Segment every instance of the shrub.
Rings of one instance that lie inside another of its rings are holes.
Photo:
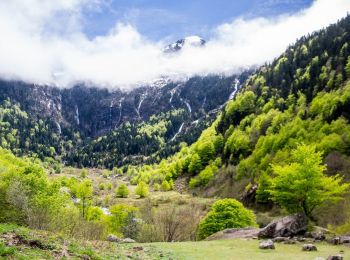
[[[141,181],[137,186],[135,192],[135,194],[140,196],[140,198],[144,198],[148,196],[149,194],[149,188],[147,184],[145,182]]]
[[[171,187],[168,181],[166,180],[164,180],[161,185],[161,190],[164,191],[168,191],[172,188]]]
[[[122,184],[117,188],[116,192],[116,196],[119,197],[123,198],[127,198],[129,194],[129,191],[126,185],[127,184],[122,183],[124,184]]]
[[[100,183],[99,186],[99,190],[102,190],[100,191],[105,190],[105,184],[104,183]]]
[[[81,170],[80,175],[81,178],[86,178],[87,174],[88,176],[88,171],[86,169],[82,169],[84,170]]]
[[[253,212],[245,208],[241,203],[234,199],[223,199],[217,201],[213,204],[211,209],[202,221],[200,222],[198,232],[198,239],[204,239],[210,235],[222,230],[229,228],[241,228],[251,226],[257,226],[255,216]]]

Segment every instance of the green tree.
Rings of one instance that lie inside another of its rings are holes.
[[[127,184],[122,183],[116,190],[116,196],[119,197],[123,198],[127,198],[129,194],[129,191],[126,185]]]
[[[347,60],[347,63],[345,69],[347,77],[350,78],[350,55]]]
[[[149,188],[147,184],[145,182],[141,181],[142,182],[139,182],[136,188],[135,193],[135,194],[140,196],[140,198],[144,198],[148,196],[149,194]]]
[[[202,168],[202,163],[200,157],[197,153],[196,153],[192,155],[190,163],[188,168],[190,173],[196,173],[200,172],[200,171]]]
[[[223,199],[217,201],[213,204],[211,209],[202,221],[200,222],[198,232],[198,238],[203,239],[219,231],[229,228],[241,228],[251,226],[257,226],[254,213],[244,207],[241,203],[234,199]]]
[[[91,198],[93,194],[93,189],[92,184],[90,180],[86,180],[80,183],[79,183],[76,189],[76,195],[79,200],[80,198],[80,202],[82,213],[83,218],[87,217],[86,216],[86,213],[91,203]]]
[[[310,218],[314,209],[327,201],[332,202],[340,200],[349,187],[349,184],[342,184],[342,178],[338,175],[329,177],[324,174],[326,167],[322,162],[322,153],[316,151],[316,147],[312,145],[308,145],[300,144],[292,153],[292,162],[288,165],[272,165],[272,169],[276,176],[272,181],[271,191],[272,199],[286,209],[289,213],[303,212]]]
[[[110,207],[111,216],[109,220],[109,224],[111,229],[116,232],[122,233],[126,226],[128,226],[131,224],[130,221],[134,220],[136,217],[139,211],[140,210],[136,207],[125,204],[117,204],[119,205],[114,205]]]
[[[265,172],[263,173],[262,173],[259,179],[258,188],[256,192],[256,201],[260,203],[266,203],[271,202],[270,198],[270,194],[269,190],[271,186],[271,179]]]

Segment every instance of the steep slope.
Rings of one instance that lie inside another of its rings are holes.
[[[217,195],[230,196],[238,196],[256,184],[260,184],[256,198],[253,189],[252,199],[262,203],[269,202],[264,192],[268,189],[266,179],[272,172],[270,164],[276,162],[288,164],[291,150],[299,143],[314,144],[319,151],[323,151],[324,159],[328,166],[327,170],[329,174],[341,173],[346,180],[350,180],[350,174],[348,166],[350,162],[350,110],[350,15],[334,25],[299,40],[270,64],[263,66],[246,81],[236,97],[226,105],[222,113],[212,125],[202,133],[201,137],[191,147],[184,147],[179,153],[158,165],[141,167],[133,178],[135,182],[142,180],[153,183],[165,180],[172,183],[180,174],[191,178],[189,183],[190,187],[209,196]],[[243,178],[248,187],[234,185]]]
[[[18,155],[30,154],[37,155],[42,159],[46,157],[54,157],[67,163],[80,166],[87,166],[112,167],[123,163],[122,159],[133,161],[136,155],[140,162],[157,151],[152,160],[171,154],[178,149],[180,143],[184,141],[190,143],[196,140],[202,130],[211,123],[219,109],[239,87],[239,82],[244,82],[249,72],[230,77],[213,76],[201,77],[194,77],[182,82],[171,82],[164,79],[159,80],[147,86],[140,87],[127,92],[119,90],[110,91],[81,85],[68,89],[60,89],[55,87],[38,85],[32,85],[21,82],[0,81],[0,112],[2,116],[0,145],[5,148],[9,148]]]

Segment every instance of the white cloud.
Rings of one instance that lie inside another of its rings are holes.
[[[146,82],[161,76],[186,77],[193,75],[204,75],[214,73],[223,73],[228,74],[236,72],[243,67],[259,64],[269,61],[280,54],[287,46],[303,35],[322,28],[346,15],[350,8],[350,0],[319,0],[313,3],[311,7],[292,15],[285,15],[269,19],[265,18],[246,19],[242,17],[213,29],[213,38],[208,40],[207,46],[203,48],[184,49],[180,54],[171,56],[163,54],[162,49],[164,42],[151,42],[138,33],[137,29],[127,24],[117,24],[107,35],[89,39],[82,33],[82,9],[91,6],[98,6],[102,0],[14,0],[8,1],[0,0],[0,77],[8,79],[18,79],[35,83],[57,84],[63,86],[70,86],[80,81],[84,81],[99,86],[130,88],[138,84]]]

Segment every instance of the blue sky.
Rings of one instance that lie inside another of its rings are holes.
[[[52,84],[68,88],[81,81],[96,86],[128,89],[152,82],[162,76],[172,80],[180,80],[196,75],[206,75],[210,74],[227,75],[238,73],[245,68],[269,62],[280,55],[287,47],[303,36],[323,28],[345,16],[350,12],[350,0],[191,0],[16,0],[6,1],[0,0],[0,34],[5,41],[0,42],[0,78],[21,80],[38,84]],[[164,54],[164,47],[175,40],[190,35],[200,35],[208,42],[203,48],[189,47],[174,55]]]
[[[95,9],[89,9],[84,12],[84,31],[91,38],[97,35],[104,35],[118,22],[128,23],[134,26],[144,36],[156,41],[162,39],[174,40],[189,35],[199,35],[205,38],[209,38],[213,28],[223,23],[230,22],[240,16],[253,18],[259,16],[268,17],[275,16],[282,13],[293,13],[310,6],[313,0],[175,0],[111,0]]]

